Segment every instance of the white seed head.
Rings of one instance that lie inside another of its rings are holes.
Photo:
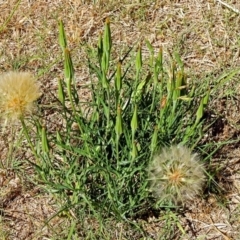
[[[154,156],[152,161],[149,166],[148,173],[149,173],[150,189],[153,193],[156,198],[169,201],[176,203],[182,203],[192,198],[200,193],[202,189],[205,179],[204,167],[199,161],[199,156],[195,153],[191,153],[191,150],[186,147],[178,145],[180,146],[172,146],[168,148],[163,148],[159,153]]]

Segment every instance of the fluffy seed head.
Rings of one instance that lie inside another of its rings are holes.
[[[36,82],[32,74],[27,72],[8,72],[0,75],[0,111],[6,120],[14,120],[18,119],[23,116],[32,112],[34,104],[35,99],[36,100],[40,97],[40,93],[39,86]]]
[[[149,180],[151,184],[150,189],[157,199],[170,201],[176,203],[182,203],[192,198],[201,192],[205,179],[204,166],[199,162],[199,158],[196,153],[192,154],[190,149],[183,146],[172,146],[168,148],[163,148],[159,153],[155,155],[152,161],[149,166]]]

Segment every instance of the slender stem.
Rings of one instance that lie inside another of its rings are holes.
[[[110,108],[111,104],[110,106],[111,102],[110,101],[110,97],[109,86],[107,89],[108,106],[109,110],[108,108],[109,112],[108,110],[107,121],[107,127],[109,131],[110,128],[110,110],[111,112]]]
[[[119,169],[119,162],[120,164],[119,157],[119,136],[116,136],[116,151],[117,165],[117,169]]]
[[[15,134],[14,133],[13,128],[11,128],[11,134],[10,132],[11,138],[9,145],[8,153],[7,158],[7,167],[10,167],[9,163],[11,162],[13,156],[13,152],[14,138]]]
[[[39,160],[39,157],[33,145],[29,135],[28,129],[25,123],[23,116],[21,116],[20,119],[23,129],[24,134],[30,147],[32,152],[37,160]],[[27,159],[28,162],[38,168],[39,168],[39,166],[31,161]]]
[[[71,86],[70,84],[67,84],[67,89],[69,98],[73,112],[74,113],[74,117],[78,116],[77,115],[77,113],[74,102],[73,101],[72,91]],[[79,118],[77,122],[80,132],[83,133],[83,130],[81,125],[79,121]],[[82,113],[80,108],[80,118],[82,118]],[[81,122],[82,124],[82,121]]]

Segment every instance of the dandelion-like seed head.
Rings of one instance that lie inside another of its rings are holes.
[[[156,198],[169,201],[176,203],[183,203],[183,202],[193,198],[193,197],[201,192],[203,185],[205,181],[205,174],[204,167],[199,161],[199,156],[195,153],[191,153],[191,150],[183,146],[172,146],[168,148],[163,148],[159,153],[155,155],[152,161],[149,166],[149,180],[151,184],[149,189],[152,191]]]
[[[33,110],[34,106],[34,101],[40,97],[40,91],[39,86],[31,73],[25,72],[8,72],[0,75],[0,109],[1,113],[6,120],[15,120],[26,115],[26,114],[30,114]]]

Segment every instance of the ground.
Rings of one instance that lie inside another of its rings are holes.
[[[76,79],[80,85],[88,81],[86,69],[84,65],[86,61],[86,54],[80,46],[86,42],[91,45],[96,45],[99,34],[102,30],[106,17],[110,18],[115,52],[121,54],[128,47],[147,39],[151,42],[156,49],[163,47],[164,54],[177,51],[183,60],[190,80],[199,81],[206,79],[214,82],[220,75],[229,70],[236,69],[240,66],[240,31],[239,27],[240,19],[240,3],[233,0],[219,1],[215,0],[169,0],[155,1],[145,0],[141,1],[133,0],[114,1],[108,0],[103,1],[63,0],[41,0],[35,1],[27,0],[15,1],[0,1],[0,72],[16,69],[33,72],[41,83],[42,95],[42,103],[49,104],[50,97],[45,93],[55,92],[57,85],[57,80],[63,77],[61,58],[61,50],[58,43],[58,20],[62,19],[65,25],[69,47],[72,52],[74,62],[76,69]],[[217,120],[207,135],[205,141],[224,143],[228,142],[212,157],[212,166],[216,166],[219,170],[216,178],[221,194],[210,193],[206,199],[202,199],[187,205],[185,210],[179,213],[180,224],[182,228],[173,229],[176,233],[175,239],[240,239],[240,175],[238,171],[240,164],[239,134],[240,126],[239,95],[240,83],[237,77],[217,89],[215,95],[211,97],[209,114]],[[14,155],[10,157],[9,152],[12,140],[11,136],[6,128],[1,126],[0,145],[1,152],[0,183],[0,239],[57,239],[58,232],[62,232],[68,221],[63,217],[54,218],[46,224],[46,221],[58,211],[58,204],[52,195],[43,192],[30,181],[27,175],[33,174],[32,168],[28,167],[20,168],[17,163],[19,159],[26,157],[28,153],[23,153],[19,150],[14,151]],[[167,221],[161,218],[161,213],[159,217],[154,215],[140,221],[149,235],[149,239],[157,239]],[[138,239],[138,237],[126,232],[120,233],[123,226],[117,225],[118,232],[113,239]],[[83,97],[88,97],[87,92],[83,93]],[[15,159],[12,163],[9,159]],[[143,53],[147,50],[145,46]],[[54,115],[49,118],[54,119]]]

